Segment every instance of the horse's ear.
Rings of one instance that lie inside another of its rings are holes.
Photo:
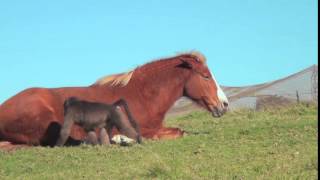
[[[180,68],[192,69],[192,65],[189,61],[182,58],[179,58],[181,62],[179,65],[176,66]]]

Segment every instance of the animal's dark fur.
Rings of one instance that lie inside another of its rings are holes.
[[[131,113],[125,100],[121,99],[112,104],[105,104],[101,103],[91,102],[80,100],[74,97],[71,97],[64,102],[64,123],[61,130],[59,139],[56,144],[58,146],[64,145],[70,133],[73,123],[74,123],[80,126],[88,133],[87,142],[91,144],[98,144],[98,139],[96,136],[95,129],[99,128],[100,130],[99,141],[100,139],[100,144],[110,144],[111,140],[111,132],[114,126],[122,133],[126,135],[131,138],[135,139],[140,144],[141,140],[139,128],[134,119]],[[129,121],[130,125],[123,120],[117,110],[119,106],[123,106],[128,116]]]

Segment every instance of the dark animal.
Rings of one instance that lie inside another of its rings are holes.
[[[42,145],[54,145],[59,136],[59,128],[54,128],[62,125],[64,117],[63,104],[66,99],[71,96],[75,96],[84,100],[95,102],[110,103],[115,101],[120,98],[124,98],[128,102],[130,110],[136,119],[141,131],[141,135],[146,138],[155,139],[173,139],[183,136],[184,131],[178,128],[174,128],[166,127],[163,122],[166,113],[179,98],[183,96],[188,97],[211,113],[215,117],[220,117],[228,110],[228,100],[217,82],[207,66],[206,59],[202,54],[195,52],[190,52],[171,57],[165,58],[145,64],[128,73],[117,74],[102,78],[92,85],[88,87],[41,88],[33,88],[25,90],[21,92],[9,99],[0,106],[0,139],[17,144]],[[69,139],[78,140],[83,140],[87,135],[81,127],[73,126]]]
[[[100,132],[99,138],[100,144],[111,144],[111,131],[115,126],[119,132],[135,140],[139,143],[141,143],[141,140],[139,128],[131,114],[125,100],[121,99],[112,104],[107,104],[101,103],[91,102],[80,100],[74,97],[71,97],[65,101],[64,106],[64,122],[60,134],[60,136],[56,144],[58,146],[64,145],[68,138],[73,124],[75,123],[84,129],[88,134],[86,141],[87,143],[95,145],[99,143],[96,134],[95,130],[98,128]],[[128,116],[130,124],[123,120],[116,108],[123,106]]]

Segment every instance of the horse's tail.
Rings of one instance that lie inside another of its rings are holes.
[[[1,124],[0,126],[0,141],[4,141],[4,136],[1,131],[2,131]],[[1,120],[0,122],[1,123]]]
[[[141,143],[141,138],[140,129],[137,123],[136,124],[136,120],[133,117],[131,111],[129,109],[127,102],[123,99],[119,99],[119,100],[113,103],[114,107],[121,106],[123,106],[126,112],[130,123],[136,131],[138,133],[138,137],[137,142],[140,143]]]
[[[4,139],[4,138],[1,131],[2,131],[1,120],[0,118],[0,141],[3,141]],[[0,109],[2,105],[3,104],[0,104]]]

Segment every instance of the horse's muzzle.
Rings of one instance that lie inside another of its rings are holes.
[[[217,117],[218,118],[222,116],[227,112],[228,108],[228,104],[224,103],[220,105],[221,106],[215,107],[213,108],[211,112],[213,117]]]

